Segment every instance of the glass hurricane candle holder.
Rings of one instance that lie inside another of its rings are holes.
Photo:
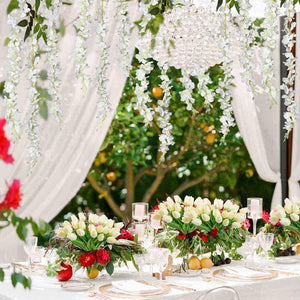
[[[263,199],[261,198],[248,198],[247,200],[248,214],[248,218],[253,220],[253,234],[255,237],[256,233],[256,228],[257,220],[261,218],[262,218],[262,207]]]
[[[135,220],[142,222],[142,221],[147,219],[148,215],[148,203],[141,202],[137,202],[132,204],[132,218]]]

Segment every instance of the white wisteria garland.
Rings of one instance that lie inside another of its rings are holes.
[[[96,31],[98,44],[97,47],[97,51],[99,55],[98,64],[96,71],[97,91],[99,98],[97,102],[97,117],[99,121],[99,125],[101,125],[105,119],[108,112],[112,109],[109,97],[109,93],[107,89],[107,74],[109,63],[109,48],[106,42],[106,37],[108,29],[108,4],[109,0],[100,0],[98,3],[98,23]]]
[[[194,83],[190,78],[190,73],[185,70],[182,70],[182,77],[180,78],[179,79],[185,89],[182,91],[180,91],[180,95],[181,101],[185,103],[188,111],[192,111],[193,109],[193,104],[195,103],[195,99],[192,96],[193,89],[195,88],[195,84]]]
[[[286,51],[284,54],[286,60],[284,63],[287,68],[287,77],[283,78],[283,84],[279,87],[284,91],[284,95],[282,97],[287,110],[284,114],[285,123],[283,128],[286,129],[286,138],[294,126],[297,119],[295,95],[294,85],[296,76],[296,58],[293,53],[293,48],[296,42],[296,35],[294,31],[296,27],[296,23],[294,19],[295,11],[293,4],[293,0],[287,0],[285,4],[286,10],[286,16],[284,24],[284,28],[285,34],[283,38],[282,43],[285,47]]]
[[[146,27],[147,25],[154,17],[155,16],[150,13],[150,8],[152,5],[156,5],[158,2],[158,0],[150,0],[148,1],[142,0],[139,5],[141,14],[142,15],[141,20],[140,24],[139,22],[140,29],[140,33],[143,34],[146,32]]]
[[[75,47],[75,72],[76,76],[81,82],[83,89],[85,90],[89,87],[90,81],[90,77],[87,73],[88,66],[87,57],[87,49],[86,42],[90,34],[91,15],[89,10],[92,2],[91,0],[78,0],[77,4],[78,6],[78,16],[74,24],[76,28]]]
[[[212,82],[209,76],[208,72],[206,72],[203,68],[199,68],[197,72],[197,74],[198,82],[197,87],[201,96],[205,99],[205,105],[211,105],[211,104],[214,100],[214,96],[215,96],[214,92],[210,89],[209,90],[208,84],[212,83]]]
[[[14,11],[8,15],[8,23],[10,30],[9,40],[8,45],[8,53],[7,80],[5,81],[4,92],[4,97],[5,117],[15,136],[15,137],[19,137],[21,125],[20,121],[18,119],[19,112],[16,101],[17,99],[17,87],[20,81],[20,75],[22,67],[21,48],[22,50],[22,40],[20,34],[20,27],[17,25],[20,20],[26,16],[26,14],[29,10],[26,0],[18,0],[19,7]]]

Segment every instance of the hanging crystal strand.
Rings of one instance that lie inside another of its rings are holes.
[[[50,86],[49,91],[52,99],[48,103],[54,115],[56,120],[63,126],[63,115],[61,107],[61,103],[62,97],[59,91],[61,84],[59,77],[61,70],[60,63],[58,59],[59,57],[58,46],[59,34],[56,29],[58,28],[57,19],[58,21],[59,12],[62,5],[62,0],[53,0],[51,5],[49,9],[44,4],[43,9],[43,15],[45,18],[45,25],[47,25],[46,33],[47,37],[47,56],[46,60],[49,67],[48,70],[48,77]]]
[[[120,56],[119,63],[124,72],[127,78],[131,69],[131,59],[129,43],[130,33],[130,23],[128,9],[128,1],[126,0],[118,0],[117,3],[117,11],[116,15],[118,22],[118,28],[119,42],[118,47],[120,52]]]
[[[160,127],[162,131],[159,137],[160,145],[159,152],[161,152],[161,156],[160,161],[164,161],[166,154],[170,146],[174,144],[174,139],[172,133],[172,125],[170,121],[171,114],[168,109],[169,107],[171,96],[170,92],[171,86],[171,81],[167,74],[168,66],[164,64],[164,65],[158,64],[161,69],[161,73],[160,78],[162,81],[160,86],[163,90],[163,98],[157,101],[157,106],[155,111],[158,115],[157,119]]]
[[[195,84],[194,83],[190,78],[190,72],[186,71],[187,70],[182,69],[182,76],[180,79],[180,81],[185,89],[182,91],[180,91],[180,95],[181,101],[185,103],[188,111],[194,110],[193,107],[195,100],[192,96],[193,89],[195,88]]]
[[[88,68],[87,57],[87,48],[86,44],[89,37],[90,33],[89,29],[91,21],[91,15],[89,9],[92,2],[91,0],[78,0],[78,16],[74,24],[76,28],[75,47],[75,70],[76,78],[80,80],[84,91],[86,91],[89,86],[90,80],[89,76],[86,72]]]
[[[223,18],[222,33],[222,37],[221,46],[223,57],[223,65],[224,79],[219,81],[219,88],[215,91],[219,94],[220,98],[218,101],[220,102],[220,107],[223,112],[223,114],[220,119],[221,123],[221,133],[223,134],[222,141],[224,142],[226,136],[229,132],[231,127],[235,125],[233,114],[233,109],[231,103],[231,96],[229,92],[229,89],[232,84],[233,77],[232,74],[232,62],[228,55],[229,53],[229,37],[230,31],[229,26],[230,10],[226,2],[223,7],[223,11],[222,14]]]
[[[29,97],[31,103],[31,107],[28,116],[28,124],[27,132],[30,143],[28,150],[29,156],[29,161],[30,168],[29,172],[31,173],[38,160],[41,155],[40,145],[40,141],[38,133],[38,129],[39,125],[37,121],[37,118],[39,114],[39,107],[38,102],[39,104],[38,96],[39,94],[36,88],[38,77],[39,71],[37,67],[40,58],[37,56],[38,48],[38,43],[36,37],[33,35],[31,35],[31,50],[29,60],[29,71],[28,78],[30,82]]]
[[[214,100],[214,96],[215,96],[214,92],[210,89],[209,89],[207,85],[211,83],[212,83],[208,73],[207,74],[203,68],[199,68],[197,72],[198,83],[197,86],[198,90],[200,94],[205,100],[204,104],[208,106],[211,106],[211,104]]]
[[[287,138],[294,125],[297,120],[296,103],[295,99],[295,95],[294,84],[296,76],[296,59],[293,53],[293,48],[296,42],[296,34],[292,32],[296,29],[296,23],[294,19],[295,12],[295,8],[293,4],[293,0],[287,0],[285,3],[286,15],[288,16],[285,18],[284,29],[285,34],[283,38],[282,42],[285,47],[286,51],[284,54],[286,60],[284,63],[287,68],[287,77],[283,78],[283,83],[279,88],[284,91],[283,100],[284,98],[284,104],[287,108],[287,110],[284,114],[285,121],[284,128],[287,131],[285,137]]]
[[[255,65],[253,61],[254,55],[254,50],[251,46],[255,40],[255,30],[251,29],[252,21],[249,15],[249,12],[252,7],[249,0],[240,0],[239,4],[240,8],[240,11],[238,19],[240,35],[240,41],[242,52],[240,59],[241,64],[243,67],[242,77],[247,86],[248,86],[249,90],[252,94],[252,98],[258,95],[256,84],[254,78],[253,73],[255,69]]]
[[[144,118],[146,126],[148,126],[153,119],[154,114],[154,110],[146,105],[152,102],[148,92],[148,81],[146,77],[153,69],[153,64],[146,59],[151,58],[150,54],[151,50],[144,47],[139,47],[139,52],[136,56],[140,64],[136,72],[136,77],[137,81],[135,87],[135,93],[137,100],[136,106],[135,107],[140,113]]]
[[[272,53],[276,46],[277,40],[275,37],[278,35],[278,6],[279,8],[278,0],[267,0],[266,8],[265,13],[266,17],[263,23],[264,29],[261,34],[261,36],[264,41],[264,46],[261,50],[261,55],[263,60],[262,71],[262,84],[265,91],[269,96],[269,98],[272,104],[277,103],[276,99],[277,95],[276,87],[274,86],[273,81],[275,77],[274,72],[274,61],[272,57]]]
[[[109,48],[106,42],[106,37],[108,29],[108,0],[100,0],[98,10],[98,24],[96,32],[97,32],[98,47],[97,52],[99,56],[98,64],[96,72],[97,76],[97,90],[99,98],[97,102],[97,110],[98,108],[97,117],[99,120],[99,126],[102,124],[106,117],[108,112],[112,110],[111,105],[109,98],[109,93],[107,89],[107,85],[108,79],[107,74],[109,63]]]
[[[21,125],[18,119],[19,112],[16,101],[17,99],[17,87],[20,81],[20,77],[22,65],[21,50],[23,41],[20,36],[21,27],[17,25],[19,21],[26,17],[26,14],[29,10],[26,0],[18,0],[19,8],[12,11],[8,16],[8,23],[10,31],[9,41],[7,46],[8,48],[8,56],[7,75],[7,79],[4,86],[4,97],[5,117],[15,137],[19,138],[20,131]]]

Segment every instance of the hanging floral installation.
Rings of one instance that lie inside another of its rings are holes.
[[[193,111],[193,94],[196,88],[204,99],[207,106],[219,105],[223,111],[220,129],[224,143],[234,121],[230,90],[233,83],[232,70],[232,62],[238,54],[243,67],[242,76],[254,98],[260,91],[253,75],[255,69],[254,56],[257,30],[249,13],[251,6],[249,0],[218,0],[216,9],[214,1],[195,5],[190,1],[142,0],[139,4],[142,18],[136,23],[140,33],[139,53],[137,57],[141,63],[135,87],[137,101],[136,108],[144,118],[146,126],[155,119],[161,131],[161,158],[163,159],[169,148],[173,143],[171,117],[168,108],[171,100],[170,81],[167,74],[170,67],[174,67],[180,70],[182,75],[178,80],[182,83],[181,100],[186,103],[187,110]],[[39,134],[39,109],[40,92],[38,88],[38,81],[40,77],[41,63],[45,57],[47,75],[49,86],[48,90],[51,100],[49,104],[55,118],[63,125],[62,103],[59,55],[59,16],[64,5],[75,5],[77,9],[77,17],[72,23],[75,34],[75,48],[74,53],[75,75],[86,93],[94,80],[98,91],[97,116],[101,125],[111,108],[110,96],[107,90],[109,62],[109,46],[107,45],[109,0],[94,1],[90,0],[77,0],[72,3],[68,3],[61,0],[16,0],[10,0],[8,7],[9,38],[7,42],[8,55],[7,72],[3,95],[7,122],[16,136],[20,136],[20,130],[26,122],[28,137],[30,141],[29,154],[29,163],[32,170],[41,154]],[[267,0],[266,17],[261,23],[259,50],[263,60],[261,67],[263,89],[270,97],[271,103],[275,103],[279,94],[274,85],[274,75],[272,53],[275,48],[278,34],[278,18],[280,9],[287,15],[283,41],[286,51],[285,55],[288,74],[280,88],[284,91],[284,102],[287,108],[285,115],[285,128],[288,134],[292,129],[297,118],[293,84],[295,79],[295,58],[293,54],[293,47],[295,43],[295,23],[293,19],[296,5],[300,0]],[[114,13],[117,24],[119,63],[127,76],[131,68],[131,55],[129,48],[132,24],[129,17],[129,2],[134,0],[114,0]],[[17,90],[20,80],[20,72],[26,69],[30,86],[28,97],[31,103],[31,109],[26,116],[26,120],[20,120],[17,105]],[[153,68],[150,58],[156,60],[161,67],[160,87],[164,93],[154,108],[150,94],[147,76]],[[99,58],[96,66],[90,66],[86,57],[92,28],[96,28],[97,51]],[[210,88],[211,82],[207,68],[219,64],[224,72],[224,78],[215,94]],[[97,4],[97,17],[92,19],[92,12]],[[232,10],[236,10],[237,17],[232,17]],[[193,82],[190,76],[195,76],[198,82]],[[29,53],[21,50],[30,48]]]

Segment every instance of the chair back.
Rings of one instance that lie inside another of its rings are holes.
[[[221,286],[223,287],[218,287],[208,291],[204,294],[200,296],[197,300],[240,300],[240,298],[237,292],[234,288],[227,286]]]

